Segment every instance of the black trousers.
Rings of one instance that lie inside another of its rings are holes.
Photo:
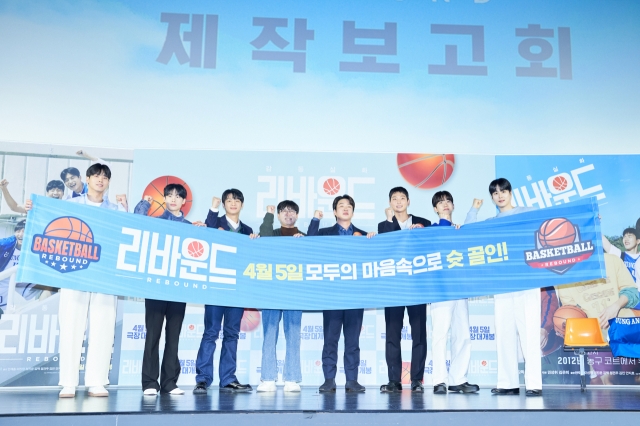
[[[142,384],[143,390],[153,388],[162,392],[169,392],[178,387],[177,382],[181,369],[178,356],[179,337],[186,309],[186,303],[145,299],[145,323],[147,331],[143,356],[142,373]],[[158,384],[158,378],[160,374],[159,357],[159,343],[165,318],[166,318],[165,341],[160,384]]]
[[[386,338],[385,355],[388,368],[388,376],[390,381],[400,382],[402,373],[401,336],[402,331],[405,307],[400,305],[399,307],[385,307]],[[411,379],[421,381],[423,380],[427,352],[426,319],[426,304],[406,306],[408,312],[412,338]]]
[[[360,356],[359,337],[363,321],[364,309],[352,309],[350,310],[329,310],[323,311],[323,322],[324,342],[322,354],[322,366],[325,379],[334,379],[337,371],[338,344],[342,330],[344,334],[344,368],[347,381],[352,380],[357,380],[360,361]]]

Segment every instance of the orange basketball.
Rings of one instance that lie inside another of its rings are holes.
[[[583,310],[577,306],[571,305],[565,305],[557,309],[553,317],[554,326],[555,334],[563,338],[565,334],[566,324],[566,318],[587,318],[587,314]]]
[[[78,218],[72,217],[62,217],[54,220],[47,225],[43,234],[45,236],[62,238],[91,243],[93,242],[93,235],[88,225]]]
[[[245,308],[243,316],[241,322],[241,331],[249,332],[256,329],[260,323],[260,312],[255,309],[251,309]]]
[[[194,241],[190,242],[187,248],[189,255],[196,259],[203,255],[204,251],[204,248],[202,244],[198,241]]]
[[[553,180],[552,184],[554,188],[558,191],[563,191],[567,188],[568,184],[568,183],[567,179],[563,176],[556,176]]]
[[[575,241],[576,234],[576,230],[573,224],[565,218],[555,218],[546,221],[541,225],[538,234],[538,238],[539,242],[542,247],[555,247],[570,244]]]
[[[455,159],[453,154],[419,154],[399,153],[397,156],[397,165],[401,175],[408,183],[417,188],[424,189],[431,189],[436,188],[444,184],[451,176],[454,169]]]
[[[333,195],[337,194],[340,190],[340,185],[339,181],[333,178],[328,178],[323,184],[323,188],[324,192],[328,195]]]
[[[411,382],[411,363],[409,362],[402,362],[402,366],[401,381],[402,384],[410,384]]]
[[[180,178],[174,176],[167,175],[156,178],[148,184],[143,193],[142,197],[151,196],[153,199],[151,203],[151,207],[147,214],[148,216],[157,217],[162,215],[165,211],[164,192],[164,188],[169,184],[180,184],[184,186],[187,191],[187,200],[181,210],[184,216],[187,216],[192,206],[192,192],[188,184]]]

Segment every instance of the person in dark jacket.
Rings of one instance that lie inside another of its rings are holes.
[[[323,310],[323,321],[324,341],[322,355],[322,364],[325,381],[319,388],[319,392],[323,393],[336,391],[335,379],[337,368],[338,344],[342,328],[345,340],[344,357],[344,367],[346,378],[345,391],[350,392],[364,392],[366,388],[357,382],[360,359],[359,337],[363,321],[364,309],[349,309],[347,310]],[[351,222],[355,207],[354,199],[347,194],[334,198],[333,205],[333,212],[337,223],[331,227],[319,229],[320,220],[323,216],[323,212],[319,210],[316,211],[307,231],[308,236],[366,236],[370,238],[374,236],[374,232],[368,233],[354,226]]]
[[[286,343],[286,353],[283,374],[285,392],[301,392],[298,382],[302,381],[300,355],[300,339],[302,311],[298,310],[286,310],[262,309],[263,337],[261,371],[261,382],[257,388],[257,392],[275,392],[278,375],[276,352],[280,320],[282,317]],[[290,236],[298,238],[305,236],[295,225],[298,217],[299,207],[296,203],[290,200],[284,200],[277,205],[277,217],[282,227],[274,230],[273,226],[276,207],[271,205],[267,207],[267,212],[260,227],[260,237],[281,236]]]
[[[205,305],[205,328],[196,359],[196,385],[193,391],[194,394],[206,394],[213,380],[213,358],[219,333],[224,319],[223,338],[219,367],[219,392],[252,392],[252,387],[248,384],[240,384],[235,376],[237,349],[241,322],[244,312],[244,308]],[[240,221],[239,216],[243,206],[244,198],[242,192],[237,189],[227,189],[222,195],[222,199],[213,196],[212,205],[205,222],[207,227],[247,235],[253,238],[257,236],[250,227]],[[225,215],[219,217],[219,207],[224,199]]]
[[[176,386],[181,369],[178,355],[179,337],[186,310],[186,303],[180,302],[145,299],[145,319],[146,335],[142,368],[142,385],[144,396],[156,396],[159,391],[173,395],[181,395],[185,392]],[[169,184],[164,189],[164,212],[158,218],[167,220],[190,224],[181,211],[187,200],[187,191],[182,184]],[[150,196],[146,196],[134,209],[134,214],[147,215],[154,199]],[[162,363],[160,385],[157,381],[160,375],[159,354],[159,343],[165,318],[166,320],[165,346]]]
[[[405,308],[408,313],[411,330],[412,344],[411,373],[411,391],[416,392],[424,392],[423,382],[424,370],[427,355],[426,316],[426,303],[410,306],[385,307],[386,338],[385,351],[389,382],[380,387],[380,392],[402,392],[401,378],[402,372],[401,339]],[[404,230],[424,228],[432,225],[429,220],[416,216],[408,214],[407,210],[410,203],[408,191],[402,187],[395,187],[389,191],[389,207],[385,210],[386,220],[378,224],[378,233],[383,233]]]

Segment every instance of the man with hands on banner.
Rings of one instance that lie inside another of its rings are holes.
[[[407,310],[411,327],[412,343],[411,372],[411,391],[416,392],[424,392],[423,381],[425,364],[427,355],[426,312],[426,303],[410,306],[384,307],[386,332],[385,353],[389,382],[381,386],[379,391],[389,393],[402,391],[401,377],[402,371],[401,337],[405,310]],[[407,210],[410,203],[408,191],[402,187],[395,187],[389,191],[389,207],[385,209],[386,219],[378,224],[378,234],[403,230],[423,228],[432,225],[429,220],[413,215],[408,214]]]
[[[300,338],[302,311],[296,310],[284,310],[262,309],[263,337],[261,372],[261,382],[257,388],[257,392],[275,392],[278,373],[276,351],[279,329],[279,322],[282,317],[286,343],[286,351],[283,375],[285,392],[301,392],[298,382],[302,381],[300,355]],[[272,205],[267,206],[267,212],[260,227],[260,237],[281,236],[290,236],[296,238],[302,237],[306,234],[299,231],[295,225],[298,217],[299,207],[296,203],[290,200],[286,200],[279,203],[277,207],[277,217],[282,227],[274,230],[273,224],[276,207]]]
[[[109,383],[109,374],[115,329],[117,296],[69,289],[60,289],[59,324],[60,328],[59,345],[59,356],[60,374],[59,385],[63,387],[59,394],[59,398],[73,398],[79,383],[79,373],[84,335],[86,329],[88,312],[90,324],[85,370],[85,385],[88,389],[89,396],[107,397],[110,393],[103,387]],[[126,211],[126,195],[116,195],[117,204],[111,203],[106,195],[111,177],[111,170],[106,164],[95,163],[86,170],[87,191],[67,200],[67,201],[85,205],[121,211]],[[29,199],[25,204],[25,208],[28,212],[34,204]]]
[[[518,343],[519,339],[525,361],[525,376],[526,396],[542,396],[542,382],[540,342],[541,296],[539,288],[494,295],[497,360],[497,387],[491,390],[494,395],[519,395]],[[489,186],[489,192],[499,212],[493,219],[497,219],[515,214],[532,211],[532,207],[513,207],[512,202],[512,188],[510,182],[503,177],[492,181]],[[464,224],[477,222],[477,214],[484,201],[480,199],[474,199],[472,207],[468,213]]]
[[[145,319],[146,335],[142,367],[142,387],[144,396],[157,396],[158,392],[168,393],[172,395],[181,395],[185,392],[176,385],[181,371],[178,353],[179,345],[179,338],[186,310],[186,303],[145,298]],[[191,222],[185,219],[181,209],[185,205],[188,195],[186,189],[182,184],[167,184],[163,190],[165,211],[157,218],[191,225]],[[154,197],[145,196],[134,209],[134,214],[147,215]],[[165,345],[162,362],[160,385],[157,381],[160,375],[159,344],[165,320]]]
[[[219,392],[252,392],[252,387],[248,384],[240,384],[235,376],[236,366],[237,348],[241,322],[244,312],[244,308],[205,305],[205,328],[196,359],[196,385],[193,391],[194,394],[206,394],[213,380],[213,357],[216,347],[216,342],[224,319],[223,336],[219,366]],[[213,197],[212,204],[205,222],[207,227],[229,232],[247,235],[255,239],[252,228],[240,221],[240,213],[243,207],[244,197],[240,190],[232,188],[224,191],[221,198]],[[219,206],[223,204],[226,214],[219,217]],[[200,226],[202,223],[193,223]]]
[[[359,337],[363,321],[364,309],[350,309],[346,310],[323,310],[323,323],[324,339],[322,355],[322,365],[325,382],[319,387],[319,393],[336,392],[335,378],[337,370],[338,345],[341,330],[343,330],[345,340],[344,345],[344,369],[346,377],[345,391],[350,392],[365,392],[365,387],[359,384],[357,380],[360,361]],[[333,213],[336,219],[336,224],[331,227],[319,229],[320,221],[323,217],[323,212],[317,209],[307,231],[308,236],[366,236],[371,239],[375,234],[374,232],[367,233],[354,226],[351,221],[353,217],[355,206],[353,198],[346,194],[335,198],[333,202]]]
[[[480,391],[478,385],[468,383],[467,376],[471,355],[471,341],[467,299],[460,299],[431,303],[431,316],[433,328],[432,341],[434,394],[447,394],[447,389],[445,382],[449,384],[448,389],[451,392],[471,393]],[[437,191],[432,198],[432,205],[440,220],[432,226],[454,226],[452,219],[452,214],[454,210],[453,196],[447,191]],[[449,368],[447,373],[446,358],[447,339],[449,330],[451,328],[451,359]]]

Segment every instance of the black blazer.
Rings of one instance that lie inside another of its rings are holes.
[[[319,229],[319,225],[320,221],[318,220],[311,220],[307,233],[307,236],[317,236],[336,235],[334,236],[340,235],[339,230],[340,225],[336,223],[334,226],[325,228]],[[365,236],[367,235],[367,232],[360,229],[353,225],[353,229],[354,233],[358,232]]]
[[[226,219],[226,214],[218,218],[218,212],[214,212],[209,210],[205,223],[207,227],[219,229],[217,228],[222,227],[225,231],[229,231],[229,225]],[[239,223],[240,229],[240,233],[245,235],[249,235],[253,233],[252,228],[245,224],[240,221]]]
[[[392,223],[386,220],[378,224],[378,234],[402,230],[401,229],[396,217],[394,216],[392,219]],[[410,215],[412,220],[412,224],[422,224],[425,228],[431,225],[430,221],[426,219],[412,215]]]

